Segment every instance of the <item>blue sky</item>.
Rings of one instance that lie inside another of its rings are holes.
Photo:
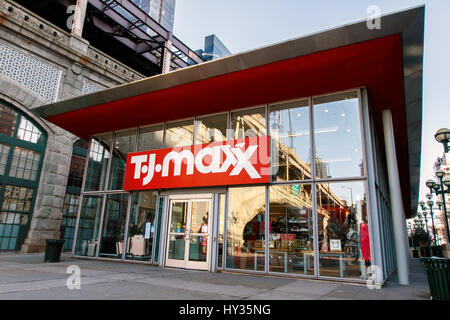
[[[174,34],[194,50],[203,48],[204,37],[215,33],[233,54],[336,27],[349,23],[366,19],[369,15],[365,12],[370,5],[379,5],[382,14],[389,13],[424,4],[426,5],[424,71],[423,118],[422,139],[422,154],[420,199],[424,199],[428,190],[424,185],[425,181],[434,175],[433,164],[438,156],[442,156],[443,147],[434,140],[434,133],[443,126],[450,129],[450,0],[319,0],[313,1],[290,0],[177,0],[175,14]]]

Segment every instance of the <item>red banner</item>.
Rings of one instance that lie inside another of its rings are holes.
[[[270,136],[262,136],[230,141],[157,150],[132,153],[128,153],[125,173],[124,190],[138,190],[210,186],[267,183],[270,181]]]

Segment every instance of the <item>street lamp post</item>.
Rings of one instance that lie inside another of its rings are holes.
[[[446,177],[445,178],[446,174],[444,170],[439,170],[435,173],[439,180],[439,183],[437,183],[433,180],[427,180],[426,185],[430,190],[430,194],[436,193],[434,194],[443,196],[442,197],[442,203],[444,211],[444,217],[447,234],[447,243],[450,243],[449,234],[449,226],[448,221],[447,208],[445,198],[445,194],[446,194],[450,193],[450,178]],[[445,189],[444,186],[448,188]],[[445,145],[448,147],[448,144]]]
[[[419,204],[421,206],[422,210],[422,214],[424,218],[426,227],[426,231],[428,239],[429,239],[429,231],[427,219],[427,215],[426,206],[424,201],[420,201]]]
[[[430,198],[431,198],[431,194],[429,200],[427,201],[427,205],[428,205],[430,209],[430,213],[432,220],[433,233],[434,245],[436,245],[437,247],[436,232],[435,227],[432,206],[433,208],[434,203]]]
[[[445,153],[449,152],[450,131],[450,130],[446,128],[442,128],[437,131],[435,135],[435,139],[439,142],[443,144]]]

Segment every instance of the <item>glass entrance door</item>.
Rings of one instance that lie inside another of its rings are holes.
[[[169,205],[169,221],[166,260],[166,266],[190,269],[208,270],[210,261],[210,240],[211,236],[210,231],[211,199],[201,198],[203,199],[171,199]]]

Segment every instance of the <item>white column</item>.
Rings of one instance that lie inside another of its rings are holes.
[[[391,111],[389,110],[383,110],[382,115],[384,136],[386,152],[387,167],[391,201],[393,228],[395,242],[398,280],[400,285],[409,285],[409,257],[407,243],[407,236],[404,210],[402,201],[402,197],[396,152],[393,127]],[[407,163],[402,165],[408,165]]]
[[[71,33],[79,37],[82,37],[82,33],[83,29],[87,6],[88,0],[77,0],[77,1],[74,14],[73,23]]]

